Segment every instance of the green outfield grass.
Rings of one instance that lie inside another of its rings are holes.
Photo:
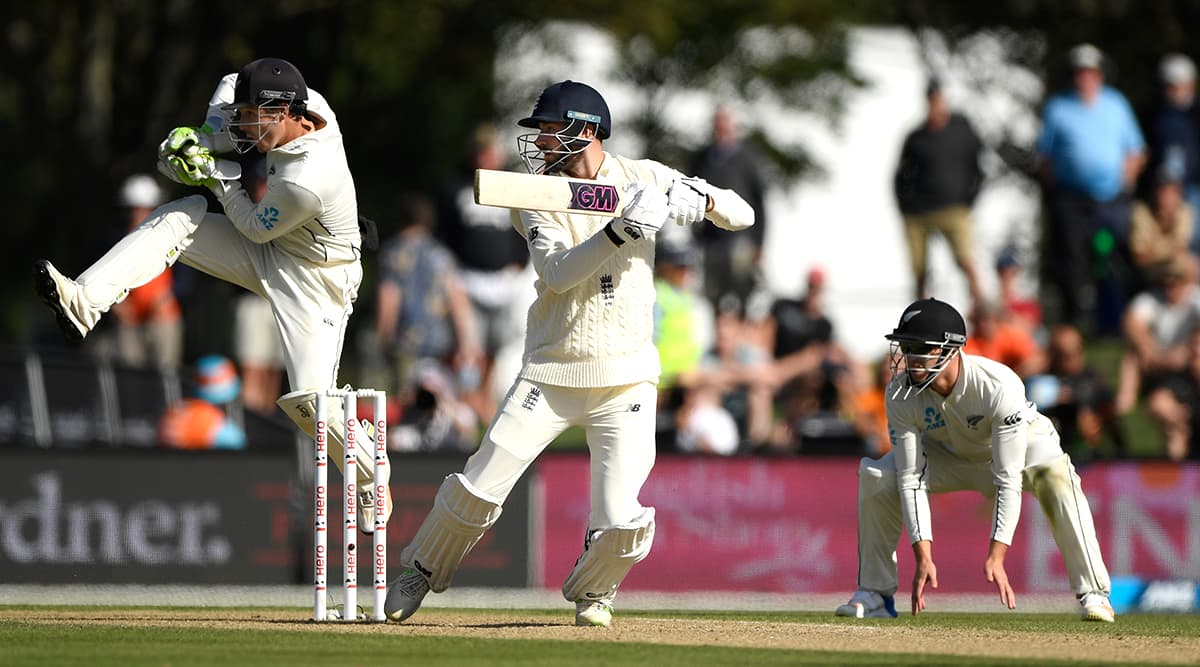
[[[826,613],[621,612],[614,628],[572,628],[561,610],[424,610],[409,624],[315,624],[306,622],[303,610],[280,609],[0,606],[0,665],[7,667],[168,665],[172,667],[255,665],[520,665],[527,666],[598,665],[858,665],[1015,665],[1192,663],[1200,659],[1200,616],[1123,616],[1116,625],[1085,624],[1068,614],[997,614],[935,613],[884,620],[837,619]],[[793,637],[809,637],[820,645],[840,636],[844,645],[832,651],[779,647]],[[1016,657],[990,654],[986,649],[1007,642],[1028,654]],[[1045,643],[1047,657],[1041,658],[1030,648]],[[1068,652],[1074,659],[1061,658],[1066,646],[1079,647]]]

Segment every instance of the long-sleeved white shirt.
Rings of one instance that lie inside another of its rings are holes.
[[[563,387],[610,387],[657,380],[660,373],[659,357],[653,342],[653,311],[655,296],[653,281],[654,243],[650,240],[628,241],[619,247],[603,231],[611,216],[520,211],[513,215],[513,224],[528,244],[532,264],[537,274],[537,298],[528,311],[524,362],[521,377]],[[672,182],[684,174],[652,160],[634,160],[606,154],[595,179],[622,188],[633,181],[667,192]],[[738,231],[754,224],[753,209],[733,191],[711,188],[714,208],[707,217],[723,228]]]
[[[210,186],[228,217],[241,234],[255,243],[274,243],[280,250],[318,265],[334,265],[357,261],[362,253],[355,186],[348,165],[336,116],[322,95],[309,88],[307,106],[308,112],[324,123],[317,129],[267,152],[267,190],[257,205],[237,181],[213,181]],[[215,151],[232,149],[223,128],[230,112],[219,108],[233,100],[232,74],[220,82],[210,102],[207,124],[214,129]]]
[[[991,539],[1011,545],[1021,511],[1022,473],[1025,468],[1045,463],[1062,454],[1058,435],[1049,419],[1036,410],[1036,406],[1026,400],[1023,382],[1009,367],[987,358],[962,354],[961,373],[951,393],[945,397],[928,388],[916,396],[891,398],[906,377],[898,375],[885,391],[888,423],[894,454],[903,517],[911,542],[933,539],[927,486],[928,466],[927,449],[938,448],[951,457],[990,468],[996,489]]]

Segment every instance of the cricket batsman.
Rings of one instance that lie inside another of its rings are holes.
[[[612,184],[630,201],[621,216],[513,211],[513,224],[527,243],[536,276],[536,299],[529,309],[523,366],[475,454],[468,459],[463,471],[446,477],[423,524],[401,555],[404,568],[389,588],[386,609],[391,620],[403,621],[417,611],[428,591],[446,591],[462,559],[500,516],[503,503],[522,474],[553,439],[571,425],[585,428],[590,457],[590,512],[581,553],[561,589],[566,600],[575,603],[577,626],[610,626],[616,590],[633,566],[649,554],[654,536],[654,508],[641,506],[638,495],[653,466],[655,455],[655,419],[659,358],[652,340],[655,291],[653,283],[654,235],[668,220],[687,225],[707,219],[725,230],[743,230],[754,224],[753,209],[733,191],[717,188],[651,160],[634,160],[606,153],[602,144],[611,134],[611,117],[605,99],[589,85],[566,80],[545,88],[520,126],[536,130],[517,138],[522,157],[531,173],[567,176]]]
[[[984,566],[985,578],[997,587],[1002,605],[1016,609],[1016,597],[1003,565],[1019,521],[1023,488],[1036,496],[1046,516],[1068,572],[1069,585],[1078,600],[1083,621],[1114,622],[1114,612],[1109,602],[1110,578],[1103,562],[1089,505],[1069,456],[1062,451],[1059,436],[1049,419],[1026,400],[1023,382],[1010,368],[990,359],[961,353],[967,335],[963,316],[950,305],[932,298],[916,301],[906,308],[891,335],[891,361],[895,376],[884,392],[892,451],[877,460],[863,458],[859,467],[858,510],[859,587],[848,603],[837,608],[836,615],[860,618],[897,617],[893,596],[898,587],[895,547],[905,527],[916,560],[910,604],[913,616],[925,610],[925,586],[937,587],[937,570],[933,558],[929,493],[974,489],[994,501],[990,541]]]
[[[225,214],[208,213],[206,199],[198,193],[161,206],[76,279],[69,278],[44,259],[35,261],[33,275],[37,294],[52,310],[67,339],[80,342],[111,307],[177,261],[263,296],[269,302],[280,333],[291,391],[277,403],[310,437],[314,431],[315,393],[335,386],[344,335],[362,277],[362,248],[355,190],[336,116],[323,96],[308,88],[300,71],[288,61],[264,57],[221,79],[210,101],[206,122],[200,127],[178,127],[160,144],[158,170],[180,184],[207,188],[216,196]],[[227,152],[247,153],[254,148],[266,155],[267,190],[257,205],[239,183],[240,164],[217,156]],[[373,454],[360,450],[357,477],[361,530],[374,531]],[[330,459],[342,466],[343,426],[337,401],[330,413]]]

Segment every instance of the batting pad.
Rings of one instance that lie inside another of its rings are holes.
[[[315,436],[316,390],[300,390],[283,395],[277,400],[277,404],[302,431],[311,438]],[[344,413],[341,398],[329,397],[326,402],[327,434],[328,457],[344,475],[344,454],[345,432]],[[374,445],[369,434],[360,428],[357,434],[356,461],[356,482],[360,488],[370,488],[375,484],[374,475]],[[390,461],[387,472],[390,478]],[[388,479],[383,480],[387,484]]]
[[[581,600],[611,600],[615,595],[617,589],[632,567],[650,553],[654,535],[654,508],[645,508],[644,512],[631,522],[594,532],[561,589],[565,599],[574,602]]]
[[[480,539],[484,532],[496,522],[503,510],[497,500],[478,490],[459,472],[446,477],[435,498],[433,507],[410,544],[401,553],[401,562],[418,570],[427,578],[431,591],[439,593],[447,589],[461,561]]]

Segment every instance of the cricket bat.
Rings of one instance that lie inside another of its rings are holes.
[[[476,204],[517,209],[572,213],[619,215],[624,207],[624,195],[616,185],[590,180],[483,169],[477,169],[475,173],[475,200]]]

